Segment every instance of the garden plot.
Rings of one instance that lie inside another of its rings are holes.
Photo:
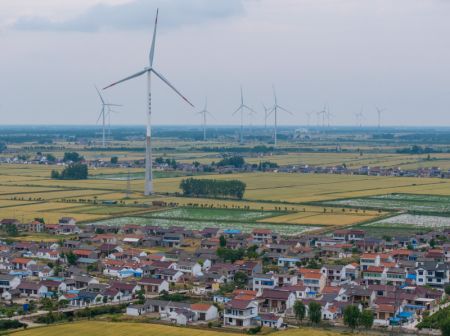
[[[281,234],[288,235],[295,235],[307,231],[318,229],[320,227],[295,225],[273,224],[266,224],[251,222],[237,222],[229,223],[231,222],[211,221],[192,220],[172,219],[153,218],[135,217],[121,217],[119,218],[109,219],[95,222],[95,224],[106,225],[124,225],[131,224],[167,227],[178,226],[193,230],[201,230],[207,227],[214,227],[225,230],[226,229],[238,229],[244,232],[250,232],[256,228],[264,228],[271,229]]]
[[[412,227],[435,228],[437,229],[450,227],[450,217],[431,216],[425,215],[402,214],[388,218],[373,222],[364,226],[377,227]]]

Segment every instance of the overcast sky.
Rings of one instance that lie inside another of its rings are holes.
[[[155,77],[153,84],[153,120],[155,124],[199,124],[201,118],[194,113],[202,107],[208,95],[209,109],[215,116],[214,124],[239,124],[239,117],[231,115],[240,103],[240,85],[244,87],[245,103],[259,112],[254,118],[253,124],[263,124],[262,103],[272,104],[272,83],[276,86],[279,103],[295,115],[280,114],[280,124],[306,124],[306,112],[320,111],[326,103],[333,114],[332,125],[355,125],[355,113],[363,110],[366,125],[376,125],[376,105],[387,109],[382,120],[385,125],[450,125],[450,0],[16,0],[12,1],[0,0],[0,124],[95,124],[101,105],[94,88],[94,83],[101,87],[140,70],[148,64],[148,55],[156,6],[160,8],[160,22],[154,66],[197,106],[193,110]],[[146,109],[146,80],[138,78],[105,91],[105,96],[110,102],[124,105],[112,118],[112,124],[144,124]]]

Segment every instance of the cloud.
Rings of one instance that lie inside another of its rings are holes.
[[[124,30],[143,29],[152,26],[153,22],[153,18],[156,8],[160,8],[162,14],[164,18],[164,27],[176,27],[184,25],[198,24],[210,20],[223,19],[244,14],[243,0],[135,0],[131,2],[119,5],[98,4],[90,8],[83,13],[74,18],[63,21],[54,21],[47,18],[33,16],[21,17],[13,24],[13,28],[20,30],[76,31],[87,32],[94,32],[103,29],[115,29]]]

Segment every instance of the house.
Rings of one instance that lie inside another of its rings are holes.
[[[261,306],[260,311],[270,312],[277,313],[284,313],[288,309],[292,308],[296,300],[296,296],[294,292],[284,290],[270,289],[264,289],[259,297],[263,302]]]
[[[209,304],[201,303],[197,303],[195,304],[191,304],[191,308],[190,306],[191,311],[195,313],[196,317],[195,319],[198,321],[207,321],[216,320],[218,317],[218,310],[216,306]]]
[[[35,298],[40,298],[45,296],[48,291],[47,287],[39,283],[32,282],[28,281],[22,281],[16,288],[16,289],[22,297]]]
[[[203,274],[202,272],[202,268],[200,264],[194,261],[179,261],[175,266],[175,270],[181,271],[182,273],[196,277],[197,277]]]
[[[76,225],[76,219],[72,217],[64,217],[60,218],[58,222],[60,226],[61,225]]]
[[[326,283],[326,275],[322,273],[321,272],[320,270],[310,269],[305,269],[301,268],[303,269],[299,269],[300,274],[300,278],[303,282],[304,286],[308,287],[313,291],[317,293],[321,293],[322,289],[325,287]]]
[[[141,278],[137,283],[145,293],[145,295],[153,295],[161,293],[163,291],[169,292],[169,282],[166,280],[158,278]]]
[[[442,287],[450,282],[449,275],[450,277],[450,266],[446,263],[429,262],[425,262],[421,264],[423,265],[418,266],[416,270],[416,283],[421,286],[430,285],[428,286]]]
[[[260,293],[265,289],[273,289],[278,286],[277,277],[274,276],[274,274],[256,274],[253,276],[252,283],[252,289],[259,292]]]
[[[11,291],[11,290],[16,288],[20,283],[20,281],[21,281],[19,277],[13,275],[5,274],[0,273],[0,294]]]
[[[274,328],[279,329],[281,329],[283,325],[283,318],[272,313],[260,313],[258,318],[256,319],[258,320],[260,325],[264,327]]]
[[[27,225],[27,229],[29,232],[40,233],[44,232],[45,226],[42,222],[38,221],[32,221]]]
[[[35,261],[31,259],[18,257],[12,259],[11,262],[12,265],[15,270],[26,270],[32,265],[36,264],[36,261]]]
[[[252,240],[259,243],[268,244],[272,242],[272,237],[273,233],[272,230],[266,229],[253,229],[252,232]]]
[[[224,321],[224,326],[247,327],[253,325],[253,321],[258,315],[258,302],[255,300],[249,300],[233,299],[226,303],[225,306],[223,315]]]
[[[365,271],[370,266],[376,266],[376,267],[380,266],[381,259],[379,254],[369,253],[365,253],[361,255],[360,260],[360,265],[362,270]]]

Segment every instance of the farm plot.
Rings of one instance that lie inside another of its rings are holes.
[[[424,228],[429,228],[438,229],[450,227],[450,217],[431,216],[425,215],[403,214],[383,219],[363,226],[364,227],[388,227],[393,228],[397,227]]]
[[[31,328],[14,334],[18,336],[57,336],[61,335],[70,336],[77,336],[81,335],[94,336],[129,336],[127,335],[140,336],[154,335],[163,336],[216,336],[222,334],[221,332],[203,329],[183,328],[158,324],[119,322],[82,321],[82,322],[69,323],[37,328]],[[336,332],[318,329],[308,328],[303,328],[299,329],[291,329],[284,331],[279,331],[271,334],[275,336],[337,336],[342,334]],[[242,333],[226,331],[222,335],[242,335]]]
[[[392,210],[438,213],[450,213],[450,197],[446,196],[430,195],[404,194],[388,194],[386,195],[382,195],[360,198],[346,199],[322,202],[320,204],[340,206],[346,206],[358,208],[368,208],[390,210]]]
[[[193,208],[177,208],[164,211],[153,212],[144,216],[152,218],[175,219],[203,220],[226,221],[232,221],[236,222],[243,221],[255,221],[259,219],[276,216],[282,212],[266,211],[249,211],[245,210],[223,209]]]
[[[379,216],[379,214],[370,213],[366,214],[361,211],[358,213],[344,213],[335,211],[333,212],[322,213],[300,212],[259,220],[263,223],[265,222],[290,224],[313,225],[324,225],[341,226],[352,225],[372,220]]]
[[[136,217],[120,217],[96,222],[94,224],[111,225],[123,225],[132,224],[165,227],[178,226],[194,230],[200,230],[207,227],[215,227],[221,229],[237,229],[243,232],[251,232],[253,229],[262,227],[273,230],[284,235],[292,235],[299,234],[303,232],[317,229],[320,227],[310,226],[277,224],[264,224],[253,222],[232,222],[216,221],[212,220],[208,221],[179,219],[171,219]]]

